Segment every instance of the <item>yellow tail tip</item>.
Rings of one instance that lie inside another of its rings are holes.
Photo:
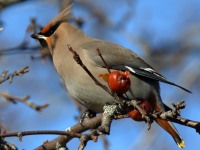
[[[178,144],[179,149],[180,148],[184,148],[185,146],[185,142],[183,140],[179,143]]]

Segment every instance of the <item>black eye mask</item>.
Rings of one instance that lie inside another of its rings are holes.
[[[57,22],[56,24],[51,27],[49,27],[49,29],[45,32],[39,32],[40,35],[45,35],[43,36],[48,37],[52,35],[56,30],[60,24],[62,22]]]

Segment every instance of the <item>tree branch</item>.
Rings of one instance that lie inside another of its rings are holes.
[[[43,110],[44,108],[48,107],[48,104],[41,105],[37,105],[29,101],[28,101],[30,97],[28,96],[22,97],[22,98],[15,96],[3,93],[0,93],[0,96],[4,97],[5,99],[15,104],[18,102],[22,102],[23,103],[31,108],[32,108],[39,112]]]
[[[9,80],[9,83],[12,83],[14,77],[17,76],[21,76],[26,73],[29,72],[29,67],[27,66],[25,67],[20,70],[18,70],[11,74],[7,75],[8,71],[6,70],[3,71],[0,78],[0,84],[6,81],[7,80]]]
[[[79,147],[80,150],[84,148],[86,145],[88,140],[92,140],[96,142],[97,138],[97,137],[101,134],[97,133],[97,130],[93,130],[90,132],[86,134],[79,134],[90,129],[94,129],[98,128],[101,124],[103,115],[99,113],[99,115],[93,118],[85,118],[82,123],[78,123],[75,125],[69,128],[64,131],[46,131],[48,130],[40,131],[26,131],[22,132],[6,133],[0,135],[1,138],[10,137],[19,137],[19,139],[22,139],[22,136],[32,135],[45,134],[56,134],[60,135],[55,139],[51,141],[46,142],[42,145],[36,148],[36,150],[47,150],[54,149],[58,144],[60,147],[65,147],[66,149],[66,145],[71,139],[76,138],[80,138],[81,141]],[[199,134],[200,128],[200,122],[190,120],[179,117],[172,117],[173,115],[172,116],[174,110],[173,109],[162,113],[155,113],[151,115],[157,115],[153,117],[156,117],[165,120],[167,120],[183,125],[194,128]],[[122,115],[117,116],[113,118],[115,119],[123,118],[126,116]]]
[[[75,125],[74,126],[67,129],[67,131],[78,133],[81,133],[90,129],[94,129],[98,128],[101,124],[101,120],[103,115],[101,114],[99,114],[99,115],[93,118],[89,119],[90,118],[85,118],[82,123],[79,123]],[[55,139],[54,140],[43,143],[44,144],[36,148],[36,150],[47,150],[54,149],[56,147],[57,143],[60,143],[58,144],[62,146],[60,147],[66,147],[66,143],[68,143],[71,139],[75,138],[71,136],[66,136],[60,135],[62,136],[59,136]]]

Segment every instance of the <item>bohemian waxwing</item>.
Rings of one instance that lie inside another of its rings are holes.
[[[165,111],[165,108],[160,96],[159,81],[176,86],[188,92],[188,90],[176,84],[169,81],[164,77],[155,71],[152,67],[139,57],[135,53],[128,49],[113,43],[98,39],[95,39],[84,34],[80,29],[69,23],[71,6],[70,6],[64,10],[57,16],[38,33],[32,35],[32,38],[38,39],[43,48],[48,48],[52,56],[54,65],[58,73],[63,80],[69,93],[73,98],[86,107],[86,108],[95,112],[103,112],[103,106],[108,103],[116,103],[115,99],[94,83],[94,82],[88,75],[74,60],[72,54],[68,49],[67,45],[69,45],[78,52],[83,62],[97,79],[100,74],[107,73],[107,71],[103,62],[97,53],[96,48],[100,49],[101,53],[107,64],[111,69],[111,71],[121,70],[122,71],[129,70],[131,73],[130,77],[131,81],[131,87],[127,94],[130,99],[138,98],[148,100],[154,110],[159,111]],[[172,136],[177,144],[180,148],[184,148],[184,142],[171,122],[159,119],[154,120]],[[104,80],[99,79],[103,84]]]

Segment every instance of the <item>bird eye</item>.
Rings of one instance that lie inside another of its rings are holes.
[[[52,30],[50,30],[48,33],[49,37],[50,36],[55,32]]]
[[[50,24],[44,27],[41,32],[45,37],[49,37],[55,32],[58,27],[60,23],[59,22],[53,25]]]
[[[52,35],[55,31],[56,29],[54,27],[50,28],[46,33],[43,34],[47,37],[48,37]]]

